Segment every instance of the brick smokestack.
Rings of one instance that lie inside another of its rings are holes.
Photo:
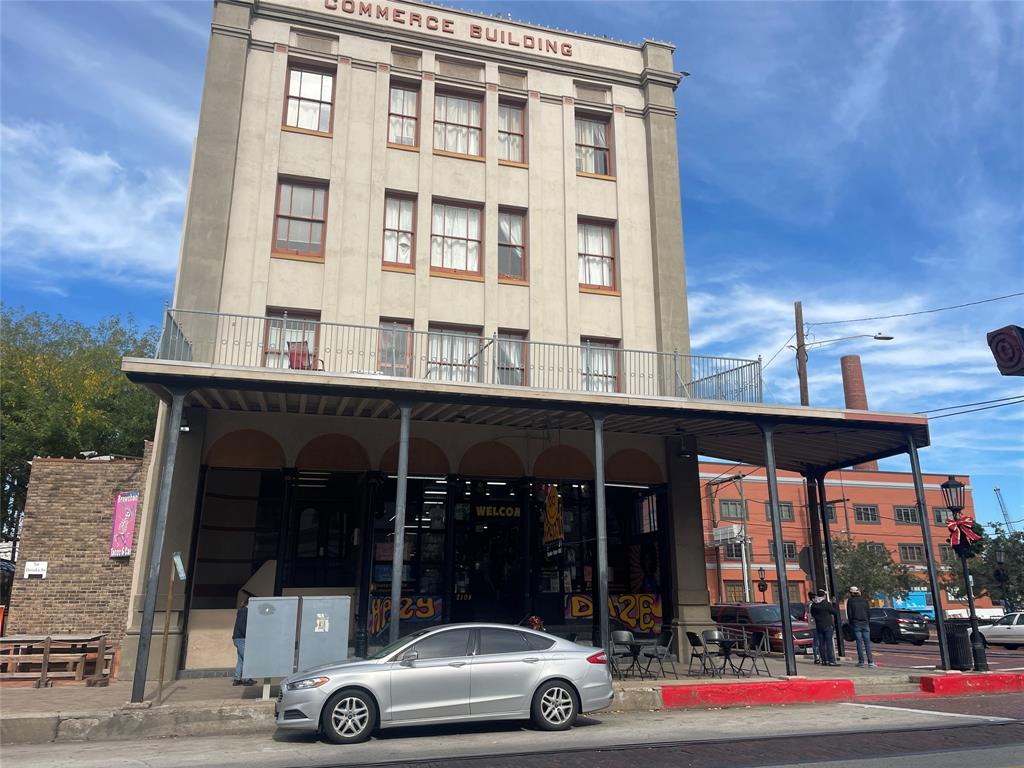
[[[841,366],[845,403],[847,409],[865,410],[869,408],[861,365],[861,361],[859,355],[846,355],[841,358]],[[861,464],[854,465],[853,469],[878,471],[878,462],[872,461]]]

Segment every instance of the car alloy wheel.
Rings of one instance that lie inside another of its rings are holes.
[[[533,718],[538,727],[544,730],[565,730],[571,727],[575,720],[577,713],[577,706],[575,694],[568,685],[560,681],[550,681],[539,688],[534,697],[532,709]]]
[[[321,719],[323,730],[328,739],[335,743],[357,743],[368,738],[376,722],[376,706],[370,697],[361,691],[347,690],[335,694],[325,705]]]

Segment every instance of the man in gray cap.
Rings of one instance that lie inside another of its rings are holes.
[[[870,668],[878,668],[873,660],[870,634],[869,607],[867,600],[861,594],[860,589],[856,586],[851,586],[846,604],[847,620],[855,637],[858,659],[857,666],[862,667],[867,663]]]

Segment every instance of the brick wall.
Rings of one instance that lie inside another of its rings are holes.
[[[119,643],[124,635],[140,523],[137,519],[131,557],[109,558],[114,501],[118,492],[137,490],[140,494],[138,509],[142,513],[146,474],[152,446],[148,441],[143,459],[121,459],[110,461],[91,461],[71,459],[35,458],[32,465],[19,553],[6,629],[7,634],[104,632],[110,645]],[[48,561],[47,578],[24,579],[24,566],[27,561]]]

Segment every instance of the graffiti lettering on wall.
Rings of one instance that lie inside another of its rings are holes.
[[[609,617],[634,630],[648,632],[661,627],[663,614],[660,595],[645,593],[636,594],[609,595]],[[567,596],[565,614],[566,619],[584,619],[593,617],[593,601],[590,595],[577,593]]]
[[[402,597],[399,611],[400,621],[422,621],[427,622],[441,619],[442,613],[443,601],[440,596],[429,596],[418,595]],[[372,638],[382,634],[390,625],[391,597],[386,595],[371,595],[370,604],[370,619],[367,632]]]

